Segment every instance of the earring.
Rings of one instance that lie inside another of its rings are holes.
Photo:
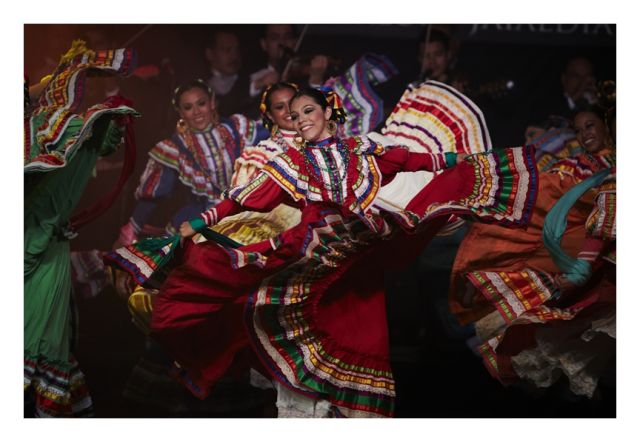
[[[293,138],[293,142],[295,146],[299,149],[303,149],[305,146],[305,140],[300,136],[296,136]]]
[[[274,123],[272,126],[270,133],[271,134],[271,138],[276,138],[279,128],[277,124]]]
[[[185,134],[189,129],[187,124],[185,120],[181,118],[180,118],[177,123],[176,126],[176,131],[180,134]]]
[[[337,132],[337,125],[335,121],[333,120],[328,120],[327,125],[327,129],[328,131],[332,136],[336,134]]]
[[[218,125],[219,123],[219,114],[217,110],[218,109],[213,109],[212,112],[212,123],[214,127]]]

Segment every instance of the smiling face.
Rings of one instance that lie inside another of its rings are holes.
[[[267,115],[279,128],[287,130],[295,130],[293,122],[291,118],[289,103],[295,92],[292,88],[283,88],[273,92],[268,99],[269,108],[267,112]]]
[[[290,104],[291,108],[291,117],[296,132],[304,139],[311,142],[316,142],[332,136],[328,130],[327,123],[333,111],[328,107],[324,109],[311,97],[304,95],[294,99]]]
[[[592,112],[585,111],[577,114],[574,119],[574,127],[576,131],[576,137],[581,146],[588,152],[593,153],[597,152],[605,147],[608,137],[607,129],[605,123],[599,116]]]
[[[214,121],[214,110],[215,106],[213,101],[203,89],[198,87],[194,87],[187,90],[179,97],[178,106],[178,111],[180,116],[187,124],[189,128],[201,131],[207,128]]]

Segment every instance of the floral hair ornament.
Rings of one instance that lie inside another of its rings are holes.
[[[322,86],[319,89],[324,95],[327,102],[332,109],[332,117],[337,121],[342,124],[346,121],[346,113],[343,107],[341,99],[339,95],[334,92],[331,88]]]
[[[277,83],[273,83],[267,86],[263,92],[261,96],[260,104],[259,106],[259,110],[262,116],[265,116],[267,111],[268,111],[267,106],[267,97],[270,93],[274,86],[278,85],[281,86],[285,85],[290,87],[297,92],[299,88],[297,84],[286,82],[281,82]]]

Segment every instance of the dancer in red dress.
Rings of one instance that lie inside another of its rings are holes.
[[[179,265],[170,272],[155,302],[150,333],[176,360],[176,373],[197,396],[206,397],[214,383],[238,361],[240,351],[251,345],[264,372],[289,389],[306,396],[329,402],[332,416],[379,417],[392,416],[396,388],[390,366],[382,270],[414,257],[454,212],[481,220],[517,226],[526,224],[535,195],[537,175],[532,149],[515,148],[475,155],[465,159],[456,154],[414,153],[402,146],[384,147],[365,137],[335,138],[336,122],[344,122],[344,113],[335,94],[310,89],[298,91],[290,102],[291,115],[300,138],[299,149],[291,149],[268,162],[257,177],[244,186],[232,188],[221,203],[180,227],[181,236],[187,238],[230,215],[246,210],[268,211],[283,203],[302,209],[301,223],[268,240],[235,248],[223,246],[211,241],[197,244],[185,240]],[[401,171],[441,170],[447,168],[399,212],[376,210],[374,203],[379,189]]]

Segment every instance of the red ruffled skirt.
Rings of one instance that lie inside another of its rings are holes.
[[[375,231],[346,209],[335,204],[311,203],[304,208],[300,223],[273,239],[235,249],[208,242],[197,244],[187,242],[179,265],[169,274],[154,304],[151,335],[175,358],[181,369],[182,380],[198,396],[205,397],[214,384],[231,366],[241,349],[251,346],[265,370],[276,380],[302,394],[329,400],[342,415],[353,417],[392,416],[395,393],[395,386],[390,366],[383,282],[383,269],[410,263],[453,213],[472,215],[486,221],[518,225],[526,224],[537,186],[537,173],[532,151],[524,148],[495,155],[497,160],[489,162],[473,159],[439,175],[415,197],[404,212],[373,215],[379,230]]]

